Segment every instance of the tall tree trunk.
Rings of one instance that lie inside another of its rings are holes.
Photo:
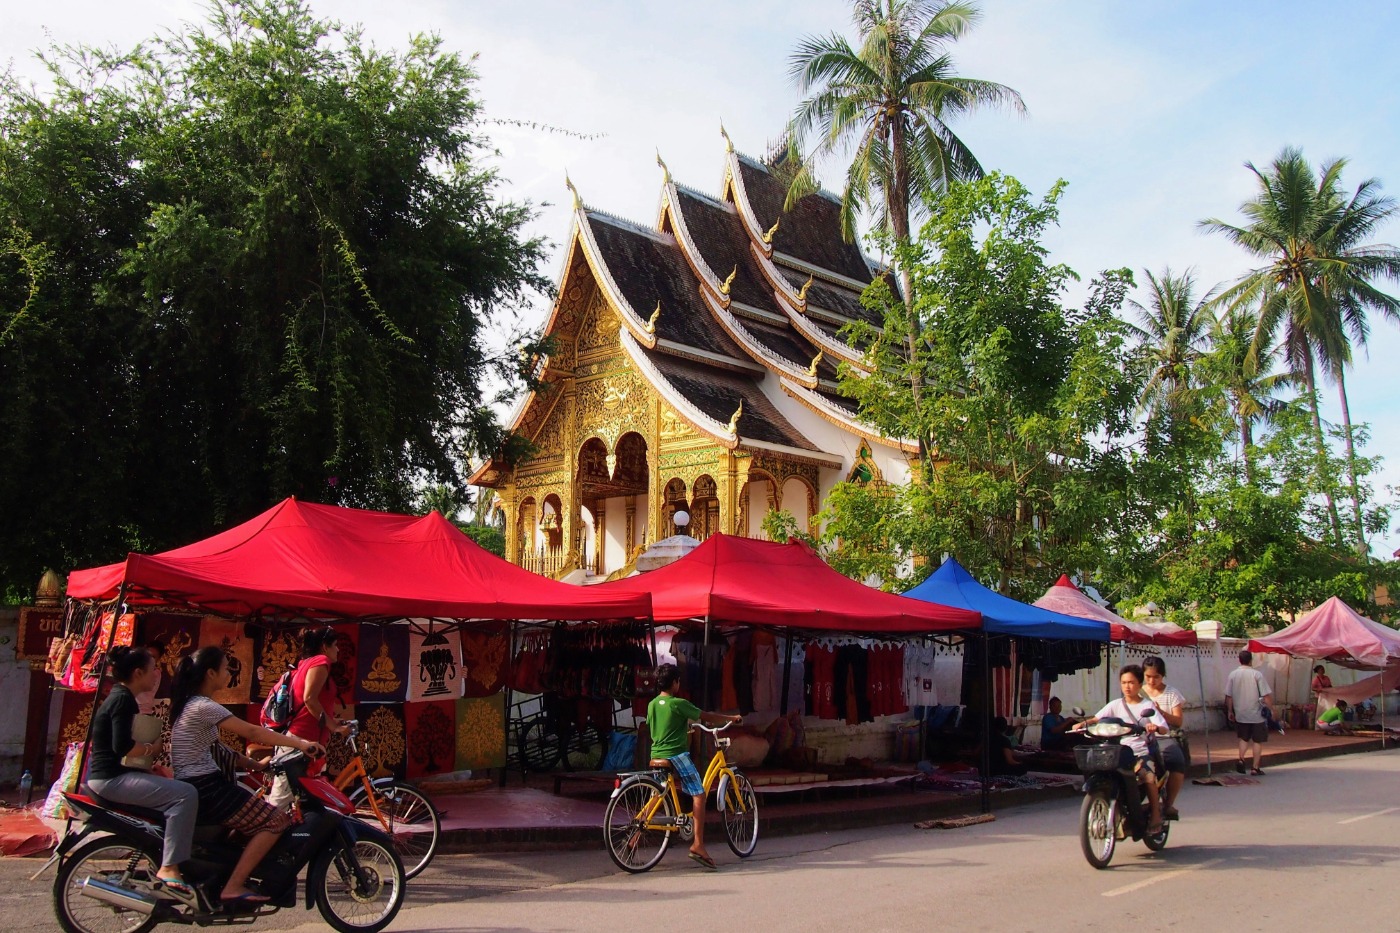
[[[1349,412],[1349,404],[1344,378],[1344,369],[1339,367],[1336,375],[1344,427],[1344,437],[1348,474],[1348,479],[1352,501],[1358,552],[1364,555],[1367,551],[1362,511],[1359,499],[1359,489],[1357,484],[1353,430]]]
[[[1240,414],[1240,429],[1241,457],[1245,478],[1247,484],[1253,484],[1253,473],[1250,449],[1253,445],[1252,438],[1252,418],[1241,409]]]
[[[1327,456],[1325,438],[1321,424],[1318,395],[1316,385],[1313,355],[1309,346],[1304,355],[1304,374],[1313,426],[1316,455],[1316,470],[1321,474],[1325,472]],[[1331,492],[1328,488],[1324,493],[1329,519],[1333,534],[1335,546],[1340,548],[1343,544],[1341,526],[1338,512]]]
[[[906,247],[911,241],[909,200],[910,186],[904,126],[897,116],[890,121],[890,140],[893,157],[893,184],[887,189],[887,208],[897,247]],[[916,430],[919,447],[919,461],[927,479],[932,467],[930,445],[922,420],[922,380],[916,364],[921,327],[915,313],[912,291],[912,278],[906,262],[900,260],[898,268],[908,324],[907,331],[907,347],[910,364],[910,384],[916,419]]]

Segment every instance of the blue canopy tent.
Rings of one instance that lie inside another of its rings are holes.
[[[999,635],[1046,639],[1109,642],[1111,631],[1108,622],[1080,618],[1050,611],[1006,597],[978,583],[956,559],[949,557],[939,568],[919,585],[904,593],[906,597],[982,612],[983,638]],[[983,716],[982,763],[982,812],[991,812],[988,781],[990,745],[988,729],[990,714]],[[988,650],[982,650],[984,683],[990,683],[990,673],[987,667]]]
[[[924,601],[982,612],[983,628],[988,633],[1047,639],[1073,639],[1107,643],[1110,639],[1110,625],[1106,622],[1076,617],[1050,611],[1003,596],[977,582],[955,558],[949,557],[931,576],[903,595]]]

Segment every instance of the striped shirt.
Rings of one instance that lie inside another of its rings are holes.
[[[219,724],[233,716],[224,706],[205,696],[195,696],[190,699],[182,711],[171,732],[171,758],[174,777],[178,780],[185,780],[219,772],[219,768],[213,756],[212,745],[219,740]]]

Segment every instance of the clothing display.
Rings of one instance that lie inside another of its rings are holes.
[[[821,719],[843,720],[851,725],[872,721],[877,717],[904,714],[908,709],[905,680],[906,646],[899,644],[871,643],[861,640],[840,643],[836,640],[825,639],[806,644],[804,651],[804,707],[806,715]]]

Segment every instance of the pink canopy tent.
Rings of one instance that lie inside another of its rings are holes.
[[[1362,616],[1337,597],[1332,597],[1285,628],[1270,635],[1249,641],[1251,651],[1283,653],[1302,658],[1325,660],[1354,669],[1381,670],[1400,663],[1400,632]]]
[[[1168,622],[1148,623],[1124,619],[1093,601],[1076,587],[1067,575],[1062,575],[1033,606],[1077,617],[1107,622],[1110,626],[1110,640],[1116,642],[1189,647],[1197,644],[1197,633]]]

